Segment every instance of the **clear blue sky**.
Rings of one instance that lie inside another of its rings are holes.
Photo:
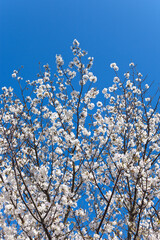
[[[22,72],[24,79],[35,79],[39,69],[38,62],[44,64],[49,63],[52,69],[55,70],[55,54],[62,54],[66,63],[71,59],[71,54],[70,47],[75,37],[80,43],[82,48],[88,51],[89,55],[95,58],[93,70],[94,74],[98,76],[98,83],[100,88],[111,84],[113,73],[109,66],[110,62],[116,62],[120,69],[121,74],[128,68],[128,64],[132,61],[138,64],[138,69],[144,75],[149,75],[147,81],[148,83],[154,80],[155,89],[159,86],[160,74],[160,0],[0,0],[0,87],[12,85],[14,87],[15,83],[11,76],[14,69],[18,69],[21,65],[25,66]]]

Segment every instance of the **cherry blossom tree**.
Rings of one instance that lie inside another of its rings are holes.
[[[0,222],[0,239],[10,240],[15,239],[24,240],[53,239],[66,240],[64,239],[87,240],[91,239],[136,240],[140,239],[149,240],[157,239],[160,234],[160,125],[159,99],[153,101],[148,92],[149,86],[133,62],[129,66],[129,71],[119,78],[118,68],[115,63],[111,63],[115,75],[112,86],[103,89],[102,94],[93,86],[97,79],[91,71],[94,58],[86,58],[87,53],[80,48],[78,40],[74,40],[72,50],[74,57],[66,69],[61,55],[56,55],[57,73],[52,75],[48,64],[41,70],[36,80],[23,82],[19,71],[14,70],[12,77],[18,81],[21,94],[16,94],[12,88],[3,87],[0,97]]]

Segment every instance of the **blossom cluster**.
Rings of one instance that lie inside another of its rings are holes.
[[[112,240],[132,239],[157,240],[160,233],[160,127],[159,99],[155,105],[153,100],[148,94],[149,85],[144,83],[143,75],[138,72],[134,63],[129,64],[129,70],[121,77],[117,75],[119,69],[115,62],[110,65],[116,75],[111,86],[102,90],[102,96],[95,86],[97,78],[91,71],[93,58],[89,57],[86,65],[86,51],[82,50],[78,41],[74,40],[72,48],[73,58],[66,69],[62,55],[56,55],[57,72],[52,76],[49,65],[44,65],[44,71],[40,73],[37,80],[24,82],[20,81],[19,71],[14,70],[12,77],[18,80],[22,95],[18,97],[12,88],[3,87],[0,97],[0,212],[0,238],[8,240],[17,239],[21,240],[38,239],[61,240],[65,239],[86,240],[92,239],[96,240],[105,239]]]

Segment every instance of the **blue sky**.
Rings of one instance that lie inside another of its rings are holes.
[[[55,72],[55,54],[62,54],[67,65],[72,56],[71,54],[70,47],[75,37],[80,43],[82,48],[88,51],[89,55],[95,57],[94,66],[92,70],[98,78],[98,82],[99,88],[111,85],[113,73],[109,66],[111,62],[116,62],[120,69],[121,74],[128,69],[128,64],[132,61],[136,63],[140,72],[144,75],[148,74],[147,83],[154,81],[154,90],[159,86],[160,69],[159,65],[160,47],[160,0],[36,0],[0,0],[0,87],[4,86],[16,86],[15,82],[11,77],[13,70],[19,68],[22,64],[24,68],[21,74],[25,79],[35,79],[39,69],[38,63],[44,64],[48,63]]]

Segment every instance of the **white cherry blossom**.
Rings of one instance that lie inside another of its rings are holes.
[[[97,88],[97,77],[90,71],[94,61],[92,57],[86,58],[87,52],[80,48],[80,43],[75,39],[72,47],[73,59],[66,69],[61,55],[56,55],[57,72],[52,74],[48,64],[44,65],[36,80],[20,81],[19,71],[14,70],[12,77],[18,81],[20,89],[19,95],[12,87],[2,87],[0,98],[0,239],[8,240],[12,239],[25,240],[36,239],[63,240],[67,239],[84,240],[94,239],[121,240],[151,240],[158,239],[160,235],[160,125],[159,100],[152,103],[153,99],[149,96],[147,91],[149,87],[142,75],[138,72],[134,63],[130,63],[129,71],[124,74],[117,73],[119,69],[115,62],[110,65],[115,75],[113,82],[108,88],[104,87],[101,94]]]

